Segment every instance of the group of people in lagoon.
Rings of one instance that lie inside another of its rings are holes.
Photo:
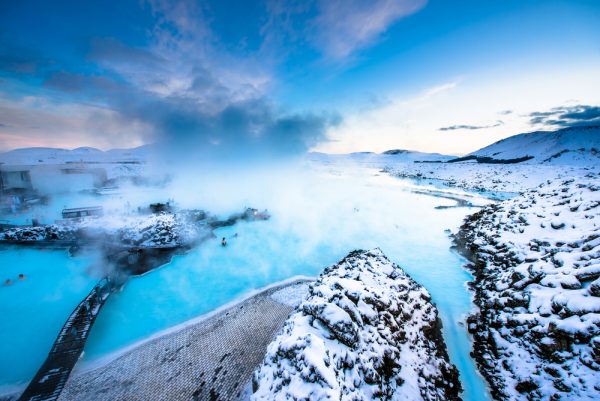
[[[8,286],[13,284],[13,280],[9,278],[7,278],[4,283],[7,287]],[[18,280],[21,281],[25,280],[26,277],[25,274],[21,273],[18,276]]]

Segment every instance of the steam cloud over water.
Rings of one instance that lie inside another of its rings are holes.
[[[215,113],[205,112],[190,104],[186,104],[166,102],[144,111],[159,134],[158,143],[169,158],[192,162],[227,161],[239,163],[246,161],[269,160],[301,154],[325,139],[325,132],[328,127],[338,123],[336,115],[287,113],[280,111],[263,99],[255,99],[242,102],[234,103]]]

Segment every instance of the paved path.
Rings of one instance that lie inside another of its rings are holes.
[[[111,400],[144,401],[211,400],[232,401],[238,399],[244,388],[251,379],[253,372],[262,361],[269,343],[280,328],[293,308],[271,298],[271,294],[282,289],[294,291],[303,280],[267,290],[206,320],[150,341],[128,352],[106,365],[97,369],[72,376],[60,397],[60,401],[94,401]]]

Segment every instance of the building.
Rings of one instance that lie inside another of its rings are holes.
[[[95,206],[91,207],[86,207],[76,208],[62,209],[62,215],[63,219],[77,219],[87,217],[98,217],[103,215],[103,208],[100,206]]]
[[[43,194],[74,191],[90,190],[102,187],[107,180],[107,176],[106,169],[99,167],[91,167],[85,164],[68,163],[64,164],[17,165],[0,165],[0,193],[6,194],[36,192]]]

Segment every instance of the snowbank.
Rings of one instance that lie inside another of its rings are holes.
[[[449,361],[441,334],[437,311],[427,291],[413,280],[400,268],[387,259],[379,249],[369,251],[354,251],[339,263],[326,269],[314,284],[310,286],[308,296],[288,319],[280,333],[270,345],[262,365],[255,373],[253,400],[365,400],[383,398],[393,400],[458,400],[460,389],[457,370]]]
[[[505,400],[551,400],[566,399],[589,400],[598,399],[600,390],[600,175],[596,171],[576,179],[549,180],[539,187],[528,191],[509,201],[487,207],[467,219],[455,239],[457,245],[473,262],[475,301],[480,311],[469,318],[469,329],[475,337],[475,356],[482,372],[491,384],[493,393],[497,398]]]

